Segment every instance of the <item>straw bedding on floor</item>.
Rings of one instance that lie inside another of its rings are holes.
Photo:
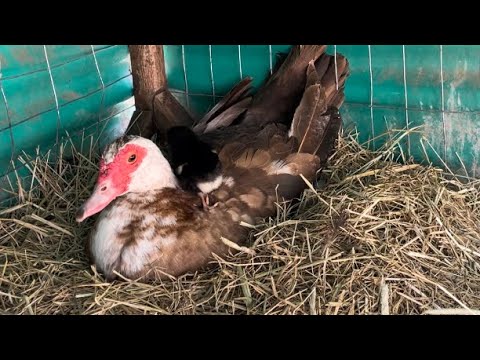
[[[246,246],[238,253],[218,262],[212,270],[186,275],[178,279],[148,284],[127,280],[108,283],[89,266],[85,252],[85,244],[93,219],[79,226],[74,219],[75,209],[89,194],[96,177],[96,157],[75,153],[73,160],[59,159],[53,163],[42,157],[35,158],[30,168],[38,184],[32,191],[18,191],[19,205],[0,211],[0,313],[7,314],[426,314],[475,314],[480,307],[480,194],[478,181],[454,178],[449,172],[408,162],[397,163],[394,152],[405,134],[398,132],[384,147],[374,152],[361,147],[352,135],[340,137],[336,151],[318,182],[306,191],[298,202],[278,204],[277,215],[254,228]]]

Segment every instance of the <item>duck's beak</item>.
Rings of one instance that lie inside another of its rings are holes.
[[[76,222],[82,222],[87,218],[103,210],[107,206],[119,195],[114,186],[106,182],[97,183],[90,197],[86,201],[78,210],[76,214]]]

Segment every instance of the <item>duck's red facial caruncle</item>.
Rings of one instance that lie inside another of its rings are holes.
[[[140,146],[133,144],[128,144],[121,148],[118,152],[112,159],[101,158],[98,179],[92,194],[88,200],[79,208],[76,215],[76,219],[79,223],[102,210],[116,198],[126,193],[130,184],[132,175],[138,168],[144,159],[147,153],[146,149]]]

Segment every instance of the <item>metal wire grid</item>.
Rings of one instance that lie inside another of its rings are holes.
[[[1,62],[0,66],[0,95],[6,111],[11,145],[11,164],[17,151],[14,138],[12,128],[18,125],[44,113],[55,110],[57,115],[56,139],[52,147],[58,146],[66,136],[60,136],[61,120],[61,109],[73,101],[77,101],[101,91],[100,113],[95,125],[97,129],[97,135],[101,123],[118,115],[114,114],[105,119],[100,118],[104,108],[105,92],[107,88],[131,75],[129,74],[108,84],[105,83],[97,58],[98,53],[112,47],[110,46],[101,49],[97,49],[91,44],[91,55],[94,59],[96,71],[101,85],[98,89],[72,101],[59,104],[55,82],[52,74],[52,70],[77,60],[86,55],[68,59],[52,66],[49,60],[49,55],[47,47],[43,46],[46,65],[46,69],[40,70],[35,70],[25,74],[1,78]],[[39,71],[48,71],[51,83],[51,87],[55,102],[55,107],[29,117],[13,125],[11,120],[9,103],[2,82],[15,77],[28,75]],[[185,45],[181,45],[182,63],[185,85],[185,91],[175,91],[186,95],[186,106],[190,107],[190,96],[204,96],[212,98],[215,103],[223,96],[216,91],[215,77],[215,70],[213,62],[212,45],[208,45],[209,53],[210,76],[212,93],[192,93],[189,89]],[[446,138],[447,134],[446,125],[445,93],[443,45],[438,45],[440,54],[441,102],[441,113],[444,143],[443,154],[439,154],[439,158],[446,162],[447,146]],[[374,81],[372,62],[372,50],[371,45],[367,45],[368,49],[369,87],[370,100],[368,105],[370,112],[370,131],[373,138],[377,135],[374,124],[374,108],[383,108],[387,106],[374,104]],[[405,105],[405,128],[410,129],[409,105],[407,66],[405,45],[402,45],[403,81]],[[239,66],[238,73],[239,79],[244,77],[242,50],[242,45],[237,45]],[[272,50],[272,45],[268,45],[269,53],[269,69],[272,74],[274,63],[274,54]],[[410,136],[407,137],[408,147],[407,152],[410,156],[411,150]],[[337,45],[333,45],[333,54],[337,54]],[[338,72],[336,67],[336,82],[338,88]],[[6,175],[5,171],[0,177]],[[80,132],[75,133],[72,137]]]
[[[97,57],[98,53],[119,45],[112,45],[97,49],[90,44],[91,54],[85,54],[67,59],[52,66],[50,60],[47,46],[43,44],[43,51],[45,60],[46,68],[41,70],[35,70],[16,75],[6,77],[2,77],[2,65],[0,61],[0,92],[6,112],[8,128],[0,131],[9,131],[10,135],[11,149],[11,154],[10,163],[12,166],[14,158],[22,149],[16,149],[16,146],[13,133],[13,128],[35,118],[51,111],[55,109],[57,116],[57,121],[55,141],[50,148],[54,148],[73,137],[82,133],[86,129],[82,129],[69,135],[65,134],[60,135],[60,130],[62,127],[62,122],[61,109],[66,106],[74,102],[84,99],[97,93],[101,92],[101,97],[96,125],[97,134],[100,134],[100,125],[103,124],[102,132],[108,121],[121,113],[134,107],[133,104],[118,112],[102,118],[102,115],[105,109],[105,95],[108,88],[131,76],[131,72],[107,84],[105,83]],[[55,103],[55,107],[34,114],[13,124],[11,117],[12,109],[10,107],[3,85],[4,81],[37,73],[42,71],[47,71],[49,76],[52,91]],[[87,56],[92,56],[94,62],[97,75],[100,82],[100,88],[78,97],[73,100],[59,104],[56,86],[53,74],[53,70],[74,62]],[[11,167],[0,172],[0,178],[12,171]],[[94,145],[98,146],[98,137]]]
[[[98,54],[119,45],[110,45],[96,50],[95,45],[90,45],[91,53],[69,58],[63,61],[58,62],[54,65],[51,64],[49,50],[46,45],[43,45],[43,53],[46,67],[44,69],[28,71],[19,75],[2,76],[2,65],[0,61],[0,98],[5,110],[7,127],[0,131],[8,131],[10,140],[10,157],[9,166],[0,170],[0,179],[4,186],[7,182],[10,188],[15,189],[15,184],[11,182],[10,175],[14,173],[18,179],[18,172],[26,166],[15,161],[17,157],[23,149],[15,143],[14,128],[30,120],[38,117],[48,112],[55,111],[57,119],[55,131],[55,141],[51,144],[39,144],[58,151],[60,144],[64,144],[75,138],[82,137],[87,133],[91,132],[96,135],[88,135],[92,136],[93,146],[98,150],[101,136],[110,120],[126,112],[133,112],[134,107],[133,100],[133,91],[132,93],[131,104],[118,111],[112,109],[107,114],[105,106],[106,93],[107,89],[131,76],[131,71],[127,74],[107,83],[104,80],[98,59]],[[14,123],[12,121],[12,111],[16,111],[9,104],[8,98],[4,88],[4,81],[20,77],[28,76],[45,70],[48,74],[55,105],[54,107],[34,114]],[[53,74],[53,70],[74,62],[88,56],[92,56],[93,60],[100,85],[100,87],[70,101],[59,102],[57,87]],[[62,108],[72,103],[89,97],[100,92],[101,94],[98,115],[95,123],[86,125],[83,129],[75,131],[68,132],[68,129],[61,133],[62,125]],[[0,204],[7,200],[0,192]]]

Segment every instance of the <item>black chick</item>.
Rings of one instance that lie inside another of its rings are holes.
[[[167,142],[167,148],[172,168],[179,181],[180,185],[184,190],[195,192],[201,197],[203,207],[207,210],[209,206],[213,206],[212,197],[209,193],[216,189],[221,185],[223,178],[221,172],[221,165],[217,153],[206,143],[200,140],[198,136],[189,128],[184,126],[176,126],[168,129],[166,138]]]

